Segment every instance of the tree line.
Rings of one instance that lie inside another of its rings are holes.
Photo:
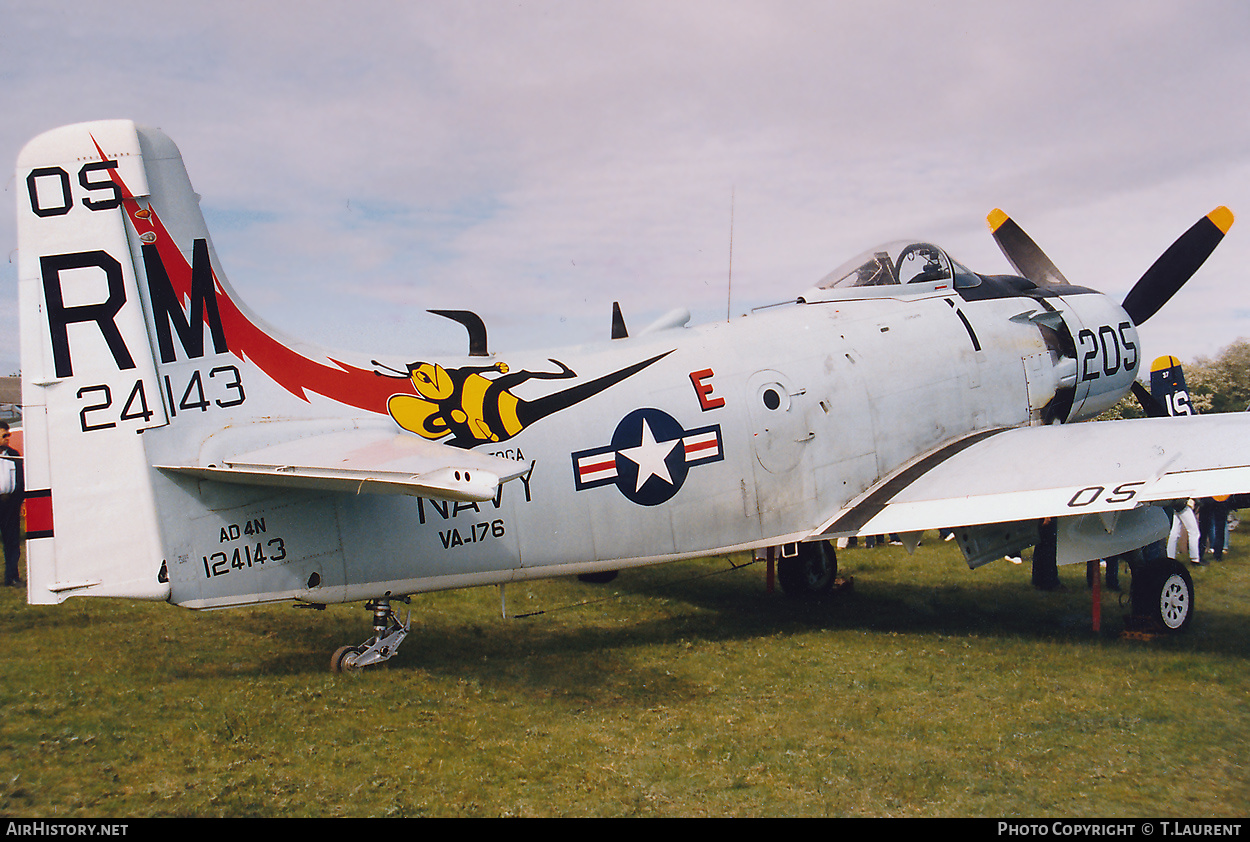
[[[1191,362],[1182,362],[1185,383],[1194,409],[1200,414],[1246,411],[1250,406],[1250,340],[1240,337],[1211,358],[1199,357]],[[1144,417],[1144,411],[1135,397],[1129,395],[1101,416],[1099,420]],[[1149,388],[1149,369],[1143,369],[1140,376],[1144,384]]]

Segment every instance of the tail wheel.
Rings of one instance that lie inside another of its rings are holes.
[[[833,587],[837,574],[836,550],[829,541],[798,542],[796,554],[788,557],[783,554],[778,563],[778,579],[786,595],[798,598],[811,598],[828,593]]]
[[[356,664],[355,659],[363,650],[357,646],[342,646],[334,652],[331,658],[330,666],[333,673],[343,673],[360,671],[361,667]]]
[[[1190,572],[1179,562],[1169,559],[1162,562],[1143,566],[1140,582],[1134,582],[1133,593],[1134,612],[1170,632],[1181,632],[1188,628],[1194,612],[1194,590]]]

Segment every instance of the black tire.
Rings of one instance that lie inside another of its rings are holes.
[[[1161,561],[1137,566],[1133,572],[1132,600],[1134,614],[1170,633],[1180,633],[1188,628],[1194,614],[1194,589],[1190,572],[1179,561],[1168,559]]]
[[[331,657],[330,666],[332,672],[337,674],[360,671],[361,667],[355,664],[354,659],[347,656],[359,655],[363,650],[357,646],[343,646],[336,650]]]
[[[781,556],[777,564],[778,579],[784,593],[790,597],[808,599],[827,594],[832,590],[837,574],[836,548],[828,541],[800,542],[797,546],[797,554],[790,557]]]

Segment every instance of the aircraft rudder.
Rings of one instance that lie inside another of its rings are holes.
[[[132,121],[113,120],[78,124],[45,132],[26,145],[18,157],[19,287],[27,494],[37,502],[37,528],[27,535],[28,598],[31,603],[56,603],[76,593],[165,599],[169,585],[160,580],[161,548],[152,502],[149,466],[138,431],[166,423],[126,214],[126,205],[137,206],[150,192],[139,131]]]

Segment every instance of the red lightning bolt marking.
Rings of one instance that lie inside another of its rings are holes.
[[[250,321],[221,287],[213,272],[214,290],[228,348],[239,360],[249,360],[290,393],[307,401],[307,390],[346,405],[381,414],[387,414],[387,399],[398,392],[415,393],[407,380],[408,389],[397,387],[398,381],[330,358],[331,366],[311,360],[283,345]],[[124,209],[142,238],[145,233],[155,246],[179,300],[190,300],[192,267],[167,231],[153,207],[143,209],[115,170],[111,169],[109,175],[122,192]],[[102,162],[109,160],[97,142],[92,138]]]

